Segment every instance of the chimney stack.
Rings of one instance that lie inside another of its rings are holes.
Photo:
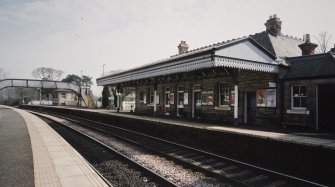
[[[179,53],[177,54],[182,54],[187,52],[189,47],[187,43],[186,45],[186,41],[180,41],[182,42],[178,45],[178,49]]]
[[[307,34],[304,36],[304,40],[305,42],[299,45],[298,45],[301,50],[302,50],[302,54],[303,56],[306,55],[313,55],[315,53],[315,49],[318,45],[314,43],[313,44],[310,40],[310,36],[311,35]]]
[[[280,17],[279,19],[275,13],[274,15],[269,17],[269,18],[265,24],[266,28],[266,32],[267,32],[272,35],[276,37],[282,35],[281,30],[282,20],[281,22]]]

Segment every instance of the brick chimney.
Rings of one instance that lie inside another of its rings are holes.
[[[299,47],[302,51],[302,55],[313,55],[315,51],[315,49],[318,45],[314,43],[311,43],[310,39],[310,35],[308,34],[307,33],[304,37],[304,40],[305,42],[297,46],[299,46]]]
[[[332,48],[331,47],[330,52],[335,53],[335,45],[334,43],[334,48]]]
[[[282,20],[281,22],[280,17],[279,19],[275,13],[274,15],[269,17],[269,18],[265,24],[266,28],[266,32],[267,32],[272,35],[275,36],[280,36],[282,35],[281,30]]]
[[[187,43],[186,45],[186,41],[181,41],[181,42],[178,46],[179,55],[180,54],[182,54],[187,52],[189,47]]]

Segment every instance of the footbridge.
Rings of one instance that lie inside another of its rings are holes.
[[[2,79],[4,80],[0,80],[0,90],[1,90],[8,87],[22,87],[31,88],[52,89],[63,89],[70,90],[77,94],[78,96],[83,98],[85,103],[88,108],[94,108],[91,105],[92,101],[94,106],[93,98],[91,92],[89,88],[82,88],[78,85],[72,83],[68,83],[59,81],[43,80],[23,79]]]
[[[20,87],[37,88],[56,89],[67,89],[72,91],[79,95],[81,94],[80,86],[76,85],[77,84],[62,82],[58,81],[42,80],[22,79],[3,79],[5,80],[0,80],[0,90],[9,87]]]

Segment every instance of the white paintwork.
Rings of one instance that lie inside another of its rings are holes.
[[[214,62],[215,60],[215,67],[219,67],[221,66],[230,68],[243,69],[257,71],[273,73],[278,73],[279,69],[278,70],[278,65],[273,64],[261,63],[247,61],[245,60],[235,59],[224,57],[215,57]]]
[[[277,64],[274,60],[261,50],[249,41],[245,40],[244,42],[237,43],[237,44],[226,47],[215,52],[215,55],[223,56],[228,57],[246,60],[260,62],[270,64]]]
[[[234,109],[234,118],[237,119],[238,119],[238,85],[236,85],[234,86],[235,96],[235,101],[234,104],[235,102]]]

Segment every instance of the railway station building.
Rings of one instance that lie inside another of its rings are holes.
[[[98,78],[96,83],[100,86],[107,86],[119,93],[126,87],[131,87],[135,89],[135,113],[159,116],[165,116],[215,121],[219,123],[283,125],[303,125],[319,131],[321,114],[327,112],[327,101],[321,101],[317,99],[334,93],[325,91],[331,89],[335,91],[335,68],[334,53],[319,54],[314,55],[315,44],[311,43],[308,35],[302,39],[282,34],[281,29],[282,21],[274,14],[265,23],[265,31],[239,38],[213,44],[193,50],[188,50],[187,42],[182,40],[178,47],[178,54],[171,57],[138,67]],[[327,124],[328,129],[335,126]],[[319,107],[322,102],[325,106]],[[321,72],[316,68],[322,68]]]

